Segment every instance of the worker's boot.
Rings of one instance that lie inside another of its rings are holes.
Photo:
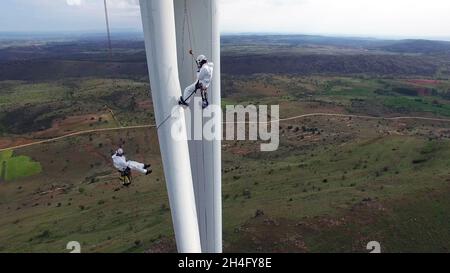
[[[129,187],[131,184],[131,179],[129,177],[125,177],[123,182],[123,186],[125,187]]]
[[[205,97],[202,101],[202,108],[205,109],[209,106],[209,103],[207,99]]]
[[[128,188],[131,184],[131,176],[128,175],[126,176],[125,177],[123,185]]]
[[[209,106],[208,98],[208,94],[207,94],[206,90],[202,90],[202,94],[201,92],[202,98],[202,108],[205,109]]]

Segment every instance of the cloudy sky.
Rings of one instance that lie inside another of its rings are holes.
[[[272,32],[318,34],[374,36],[382,37],[450,37],[450,0],[444,0],[266,0],[220,0],[221,6],[221,28],[223,32]],[[21,31],[32,32],[63,31],[98,31],[104,29],[103,0],[0,0],[0,31]],[[141,30],[140,14],[137,0],[108,0],[110,7],[110,18],[113,30]]]

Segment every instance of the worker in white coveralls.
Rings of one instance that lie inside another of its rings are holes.
[[[145,164],[134,161],[128,161],[125,156],[123,149],[119,148],[112,157],[114,167],[120,172],[122,181],[124,186],[129,186],[131,183],[131,171],[136,171],[146,175],[152,174],[151,164]]]
[[[201,91],[202,99],[202,108],[204,109],[208,107],[209,105],[207,94],[207,91],[211,83],[213,75],[214,64],[208,61],[205,55],[199,55],[196,60],[197,65],[198,69],[197,74],[197,81],[185,89],[182,98],[180,96],[179,105],[189,106],[188,102],[191,97],[199,90]]]

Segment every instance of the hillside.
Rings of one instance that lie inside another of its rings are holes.
[[[291,118],[280,123],[280,149],[271,153],[260,153],[258,141],[223,141],[223,200],[224,246],[226,252],[366,252],[367,241],[380,241],[384,252],[448,252],[450,248],[450,223],[448,219],[450,184],[450,101],[449,58],[442,55],[436,62],[436,54],[407,45],[411,41],[399,41],[395,50],[391,45],[397,41],[383,41],[361,38],[341,38],[310,36],[235,36],[223,38],[223,104],[279,104],[281,118]],[[106,58],[103,44],[97,40],[84,39],[77,42],[52,42],[35,45],[0,49],[0,198],[0,252],[66,252],[66,243],[75,240],[81,243],[83,252],[175,252],[175,245],[156,132],[153,127],[110,130],[118,127],[155,124],[141,41],[115,41],[113,62]],[[150,176],[135,175],[132,187],[128,190],[120,186],[118,175],[111,166],[110,154],[122,144],[129,158],[153,164],[154,173]],[[88,130],[87,133],[7,151],[2,149]]]
[[[240,75],[267,73],[302,75],[358,75],[365,74],[382,77],[399,76],[448,77],[450,73],[450,48],[449,43],[436,41],[406,40],[395,41],[357,38],[339,38],[316,36],[233,36],[222,36],[222,71],[227,74]],[[113,59],[109,61],[104,41],[92,38],[79,41],[67,42],[51,42],[41,45],[22,47],[13,46],[0,49],[0,80],[55,80],[63,78],[96,77],[148,79],[143,41],[137,40],[126,41],[122,40],[114,41],[114,52]]]

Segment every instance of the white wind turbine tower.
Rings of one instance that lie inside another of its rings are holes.
[[[220,137],[215,140],[186,140],[189,132],[194,130],[196,118],[186,119],[184,109],[178,106],[178,99],[181,95],[181,89],[194,82],[196,67],[189,52],[190,49],[196,54],[206,55],[215,66],[213,80],[208,92],[211,105],[221,106],[220,81],[220,36],[218,26],[218,0],[140,0],[141,9],[152,95],[162,157],[178,251],[184,253],[200,252],[213,253],[222,253],[222,210],[221,187],[221,144]],[[180,130],[183,140],[176,140],[171,135],[172,125],[185,124]],[[221,115],[210,118],[214,124],[216,135],[221,136]],[[192,114],[202,106],[191,104]],[[200,117],[200,126],[210,120]]]

